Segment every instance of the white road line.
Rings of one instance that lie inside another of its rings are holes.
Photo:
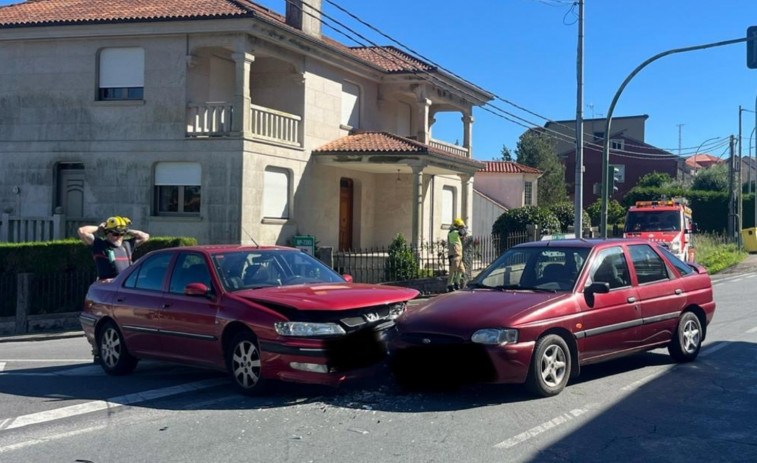
[[[7,371],[3,371],[0,367],[0,376],[24,376],[39,377],[62,376],[104,376],[105,374],[101,367],[92,364],[84,366],[65,370],[61,370],[50,372],[30,372],[22,370],[18,371],[13,370]]]
[[[91,357],[86,359],[0,359],[0,362],[21,362],[38,363],[89,363],[93,362]]]
[[[93,401],[56,409],[21,416],[0,421],[0,431],[19,428],[104,410],[110,410],[124,406],[187,392],[205,389],[227,383],[227,379],[218,378],[190,383],[186,384],[125,395],[104,400]]]
[[[745,333],[748,333],[749,334],[757,332],[757,327],[753,327],[755,328],[752,328]],[[0,370],[2,369],[1,367]]]
[[[578,408],[570,411],[526,431],[511,438],[494,445],[495,448],[507,449],[526,441],[551,429],[566,423],[588,412],[590,408]]]
[[[4,369],[6,364],[6,362],[0,362],[0,371],[1,373]]]
[[[621,390],[626,392],[634,390],[664,374],[669,371],[666,369],[655,373],[651,374],[638,380],[631,383],[621,388]]]
[[[100,425],[92,427],[76,430],[54,435],[47,436],[43,438],[39,438],[13,444],[2,447],[0,447],[0,454],[10,451],[17,450],[39,444],[49,442],[74,436],[104,429],[107,425]]]

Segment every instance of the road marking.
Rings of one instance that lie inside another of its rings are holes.
[[[631,391],[637,389],[643,385],[647,383],[668,372],[668,369],[667,369],[651,374],[638,380],[631,383],[621,388],[622,391]]]
[[[10,451],[17,450],[39,444],[53,441],[91,432],[100,430],[106,428],[106,424],[93,427],[71,431],[64,433],[49,436],[42,438],[32,439],[27,441],[0,447],[0,454]]]
[[[18,371],[14,370],[4,371],[0,367],[0,376],[20,376],[39,377],[62,376],[104,376],[105,374],[101,367],[97,365],[88,365],[80,367],[65,370],[61,370],[50,372],[30,372],[22,370]]]
[[[0,422],[0,430],[9,430],[71,417],[104,410],[110,410],[124,406],[188,392],[205,389],[228,383],[227,379],[218,378],[190,383],[181,385],[124,395],[104,400],[93,401],[46,411],[10,418]]]
[[[4,369],[6,364],[6,362],[0,362],[0,371],[1,373]]]
[[[19,362],[42,363],[89,363],[93,362],[91,357],[86,359],[0,359],[0,362]]]
[[[746,332],[747,333],[749,334],[757,332],[757,327],[755,327],[751,329]],[[0,370],[2,369],[1,367]]]
[[[548,421],[532,428],[511,438],[494,445],[495,448],[507,449],[526,441],[551,429],[566,423],[588,412],[590,408],[586,407],[572,410]]]

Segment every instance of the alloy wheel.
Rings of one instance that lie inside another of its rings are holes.
[[[560,346],[553,344],[546,349],[541,359],[540,366],[541,377],[544,383],[550,387],[556,387],[562,382],[566,372],[566,354]]]
[[[232,373],[238,384],[245,389],[253,388],[258,382],[260,378],[261,361],[258,349],[252,341],[248,340],[243,340],[235,345],[232,357]]]
[[[699,325],[694,320],[688,319],[685,324],[682,331],[682,342],[684,351],[689,354],[693,354],[697,349],[700,343],[700,332]]]
[[[115,329],[109,327],[103,332],[100,347],[100,356],[102,360],[108,368],[115,368],[121,356],[121,342],[119,334]]]

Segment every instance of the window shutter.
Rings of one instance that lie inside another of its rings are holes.
[[[100,60],[99,88],[123,88],[144,87],[144,50],[141,48],[109,48],[103,49],[100,53]]]

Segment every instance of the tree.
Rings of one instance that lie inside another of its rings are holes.
[[[389,281],[402,281],[414,278],[418,275],[419,265],[408,243],[402,234],[397,234],[388,249],[388,256],[385,266],[385,278]]]
[[[509,161],[508,162],[513,160],[511,151],[510,150],[506,145],[503,145],[500,153],[501,157],[501,160],[505,161]]]
[[[673,180],[668,173],[662,173],[654,171],[654,172],[649,173],[640,178],[636,185],[640,187],[657,187],[659,188],[667,185],[673,182]]]
[[[622,222],[624,219],[626,214],[626,210],[617,200],[613,199],[608,202],[608,225],[616,224]],[[592,224],[598,226],[601,219],[601,199],[598,199],[586,209],[591,219]]]
[[[518,162],[524,165],[537,168],[544,172],[538,183],[537,201],[540,206],[547,206],[568,200],[565,178],[565,168],[555,153],[555,141],[548,136],[533,130],[529,130],[522,135],[517,144],[516,153]]]
[[[501,215],[495,222],[492,227],[492,234],[497,235],[506,235],[512,232],[523,232],[527,230],[527,225],[532,224],[537,225],[541,234],[551,234],[560,232],[560,221],[547,208],[534,206],[526,206],[524,207],[511,209]]]
[[[562,232],[567,232],[569,226],[573,228],[575,220],[575,205],[570,202],[561,202],[549,206],[548,208],[555,216],[559,220]],[[590,218],[586,210],[582,210],[582,224],[584,231],[589,231],[591,227]]]
[[[692,185],[692,189],[696,190],[713,191],[727,191],[729,186],[729,178],[728,167],[724,162],[699,171],[694,179]]]

